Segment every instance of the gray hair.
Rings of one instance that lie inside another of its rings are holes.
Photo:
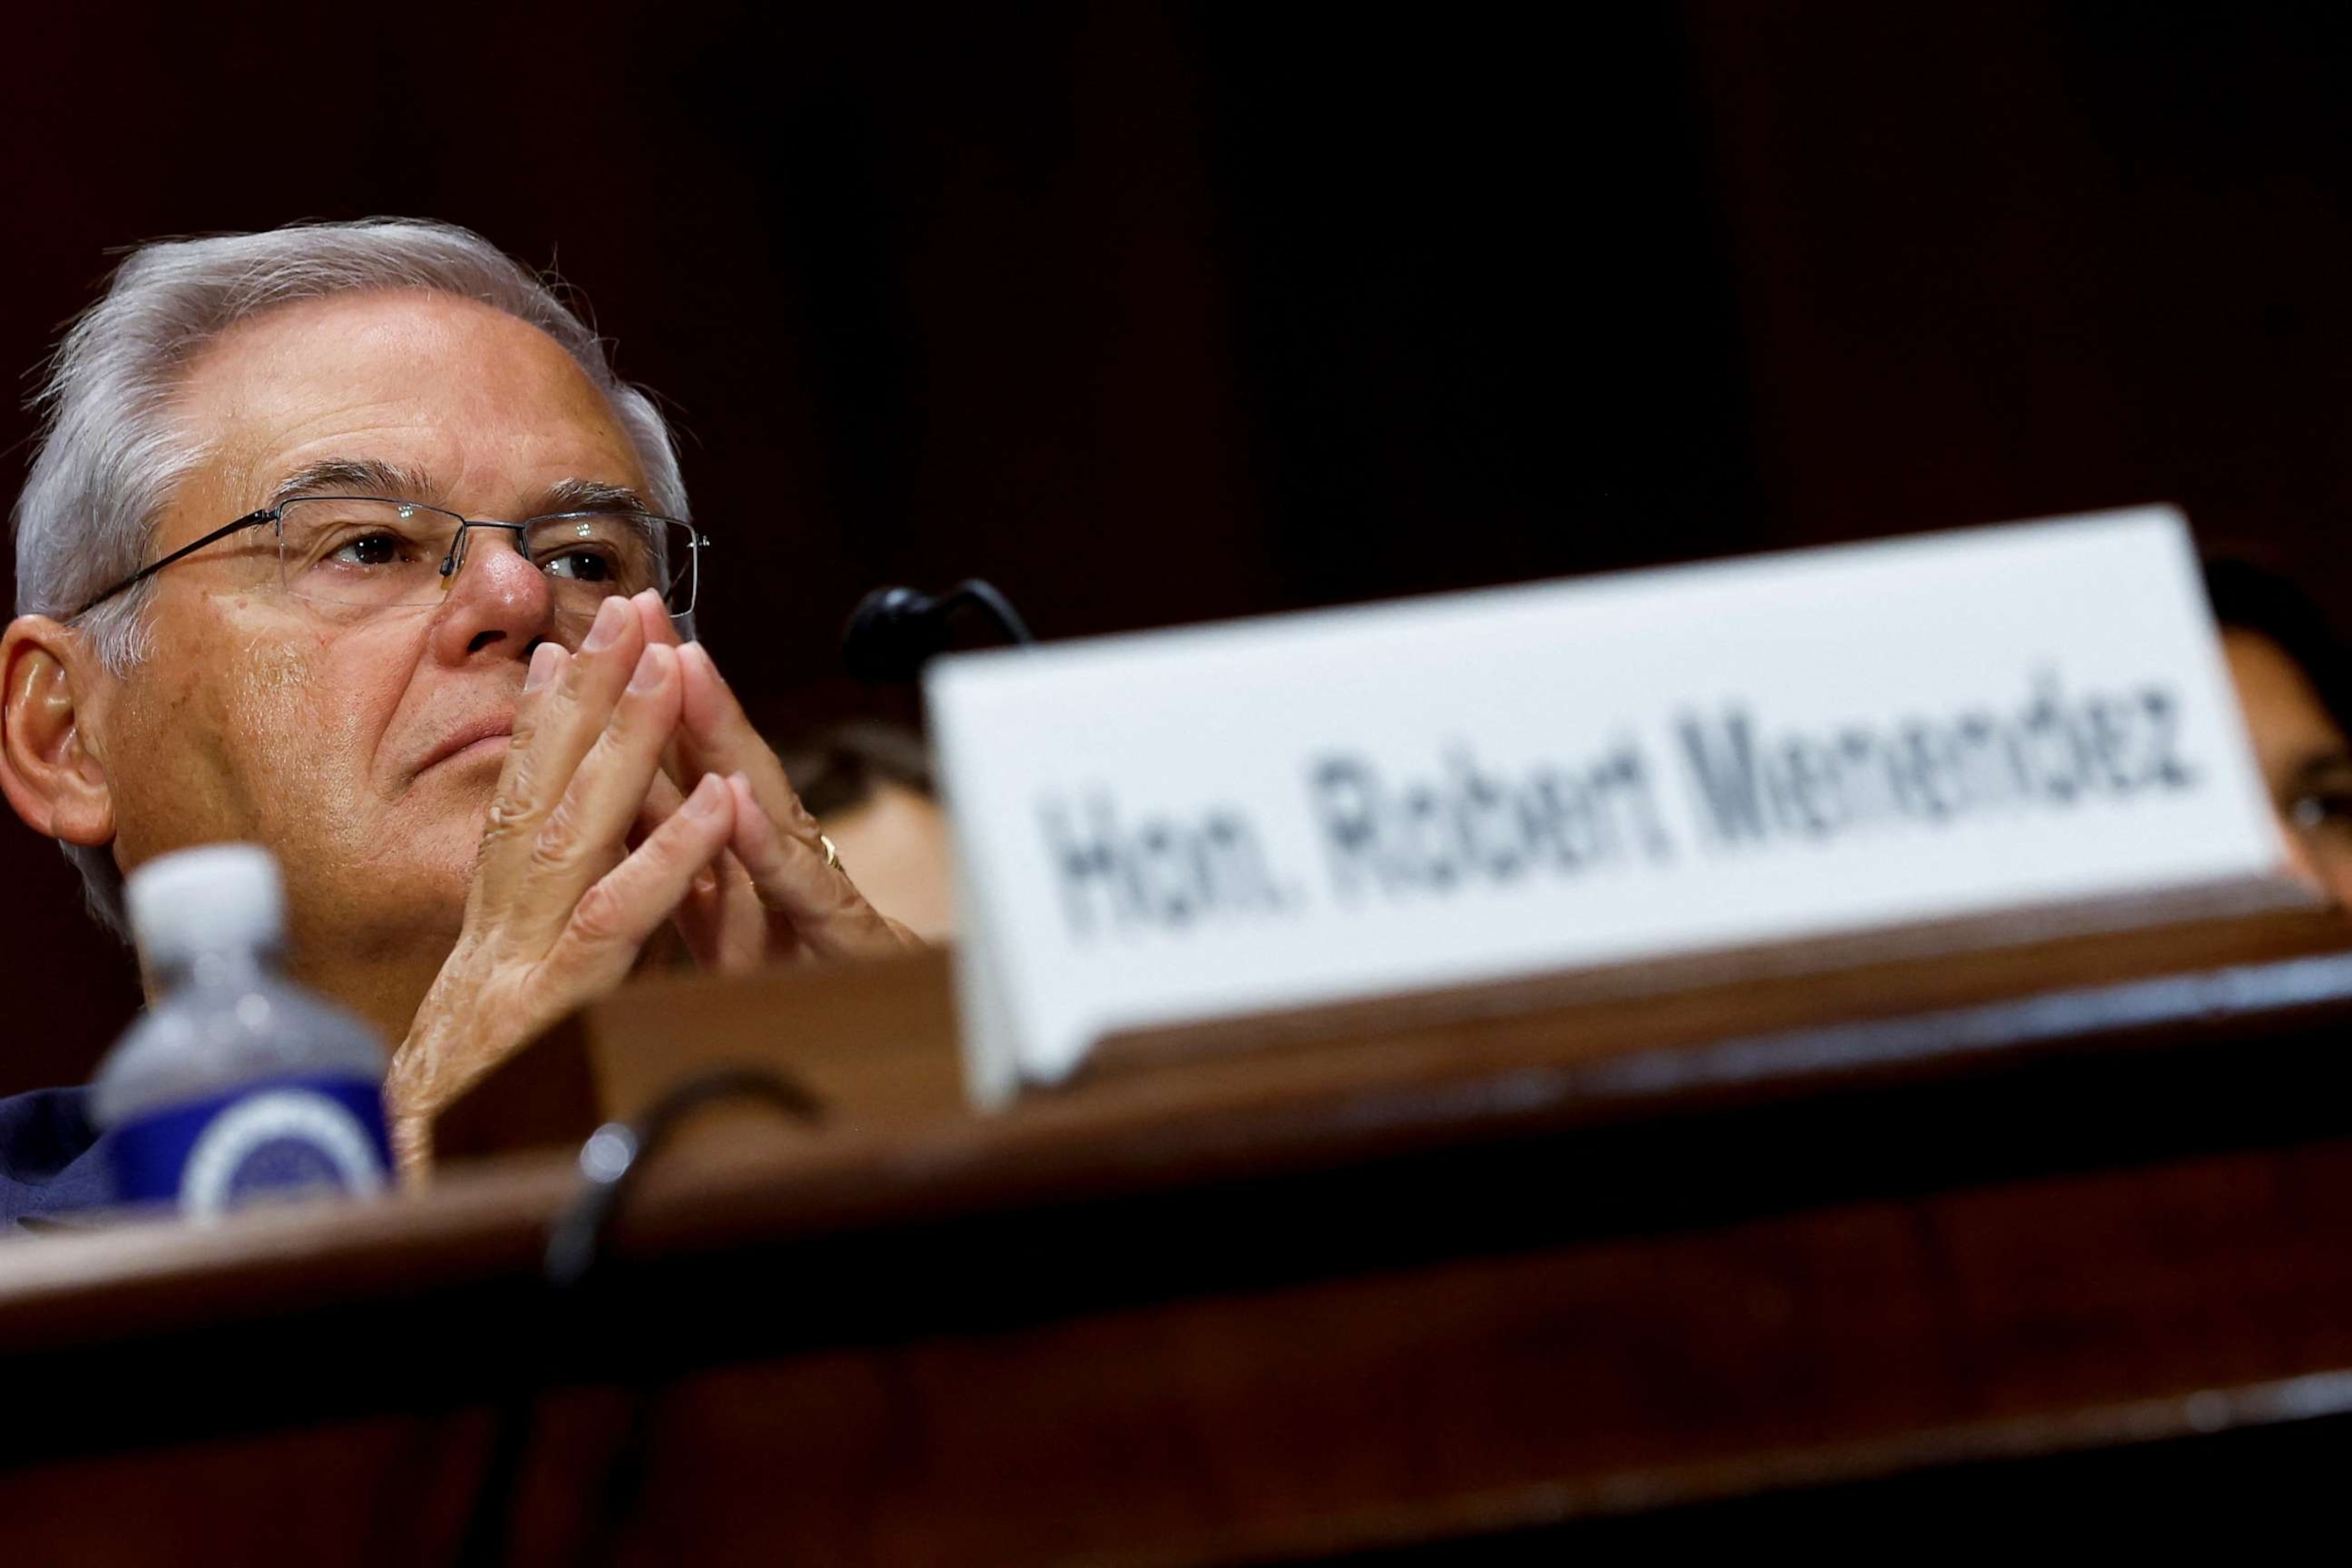
[[[561,284],[527,269],[477,234],[455,225],[383,218],[147,244],[118,267],[103,297],[68,329],[31,405],[43,423],[28,476],[14,511],[18,613],[68,618],[98,594],[139,569],[169,499],[206,453],[173,421],[169,408],[189,363],[229,328],[278,306],[351,292],[421,289],[479,301],[541,330],[559,344],[604,394],[645,468],[653,503],[668,516],[689,516],[671,430],[650,396],[617,378],[604,342],[565,300]],[[107,668],[122,675],[149,655],[143,584],[83,616],[79,628]],[[119,934],[125,934],[121,876],[109,847],[60,845],[81,873],[91,914]]]

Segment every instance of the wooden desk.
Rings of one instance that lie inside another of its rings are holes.
[[[484,1161],[421,1196],[361,1208],[40,1241],[0,1253],[0,1364],[13,1400],[0,1490],[12,1561],[448,1562],[480,1479],[499,1403],[543,1387],[519,1496],[517,1561],[564,1562],[596,1536],[623,1562],[1209,1563],[1558,1549],[1633,1530],[1659,1541],[1940,1509],[1938,1532],[2003,1528],[2032,1501],[2189,1499],[2180,1477],[2246,1486],[2334,1473],[2352,1405],[2352,942],[2333,921],[2283,918],[1815,977],[1744,981],[1685,997],[1617,1002],[1111,1076],[989,1121],[936,1112],[857,1118],[814,1135],[737,1122],[656,1170],[616,1234],[617,1268],[579,1298],[553,1300],[535,1274],[546,1223],[573,1179],[553,1153]]]

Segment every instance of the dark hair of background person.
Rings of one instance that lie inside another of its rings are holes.
[[[827,726],[804,738],[776,741],[777,749],[787,773],[810,813],[822,819],[863,805],[883,785],[895,785],[928,798],[936,798],[937,791],[931,759],[922,737],[908,727],[877,719],[858,719]]]
[[[2352,655],[2318,602],[2280,571],[2238,555],[2210,555],[2203,563],[2204,581],[2215,619],[2224,631],[2234,629],[2259,635],[2274,643],[2305,674],[2326,713],[2348,735],[2352,735]]]

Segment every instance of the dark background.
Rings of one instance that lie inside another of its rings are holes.
[[[1042,6],[925,9],[705,4],[454,6],[278,16],[137,0],[111,7],[20,9],[0,26],[13,84],[0,102],[1,363],[30,368],[100,283],[112,248],[146,237],[394,211],[464,222],[584,290],[627,375],[660,391],[682,429],[698,516],[720,542],[703,630],[738,685],[781,733],[856,703],[833,658],[841,617],[866,586],[988,574],[1052,637],[2162,499],[2182,502],[2208,538],[2263,550],[2340,610],[2352,584],[2336,567],[2352,363],[2352,32],[2336,9],[2165,11],[2145,5],[1727,3],[1537,11]],[[0,1090],[81,1077],[136,1004],[128,962],[78,914],[77,883],[51,846],[0,834],[6,1023]],[[20,464],[30,422],[11,409],[4,440]]]

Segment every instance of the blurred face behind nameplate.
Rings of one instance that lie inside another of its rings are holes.
[[[983,1103],[1066,1077],[1106,1035],[1406,995],[1421,997],[1689,955],[1897,933],[1959,946],[2303,902],[2242,731],[2183,518],[2155,508],[940,660],[928,680],[969,923],[959,958],[969,1067]]]

